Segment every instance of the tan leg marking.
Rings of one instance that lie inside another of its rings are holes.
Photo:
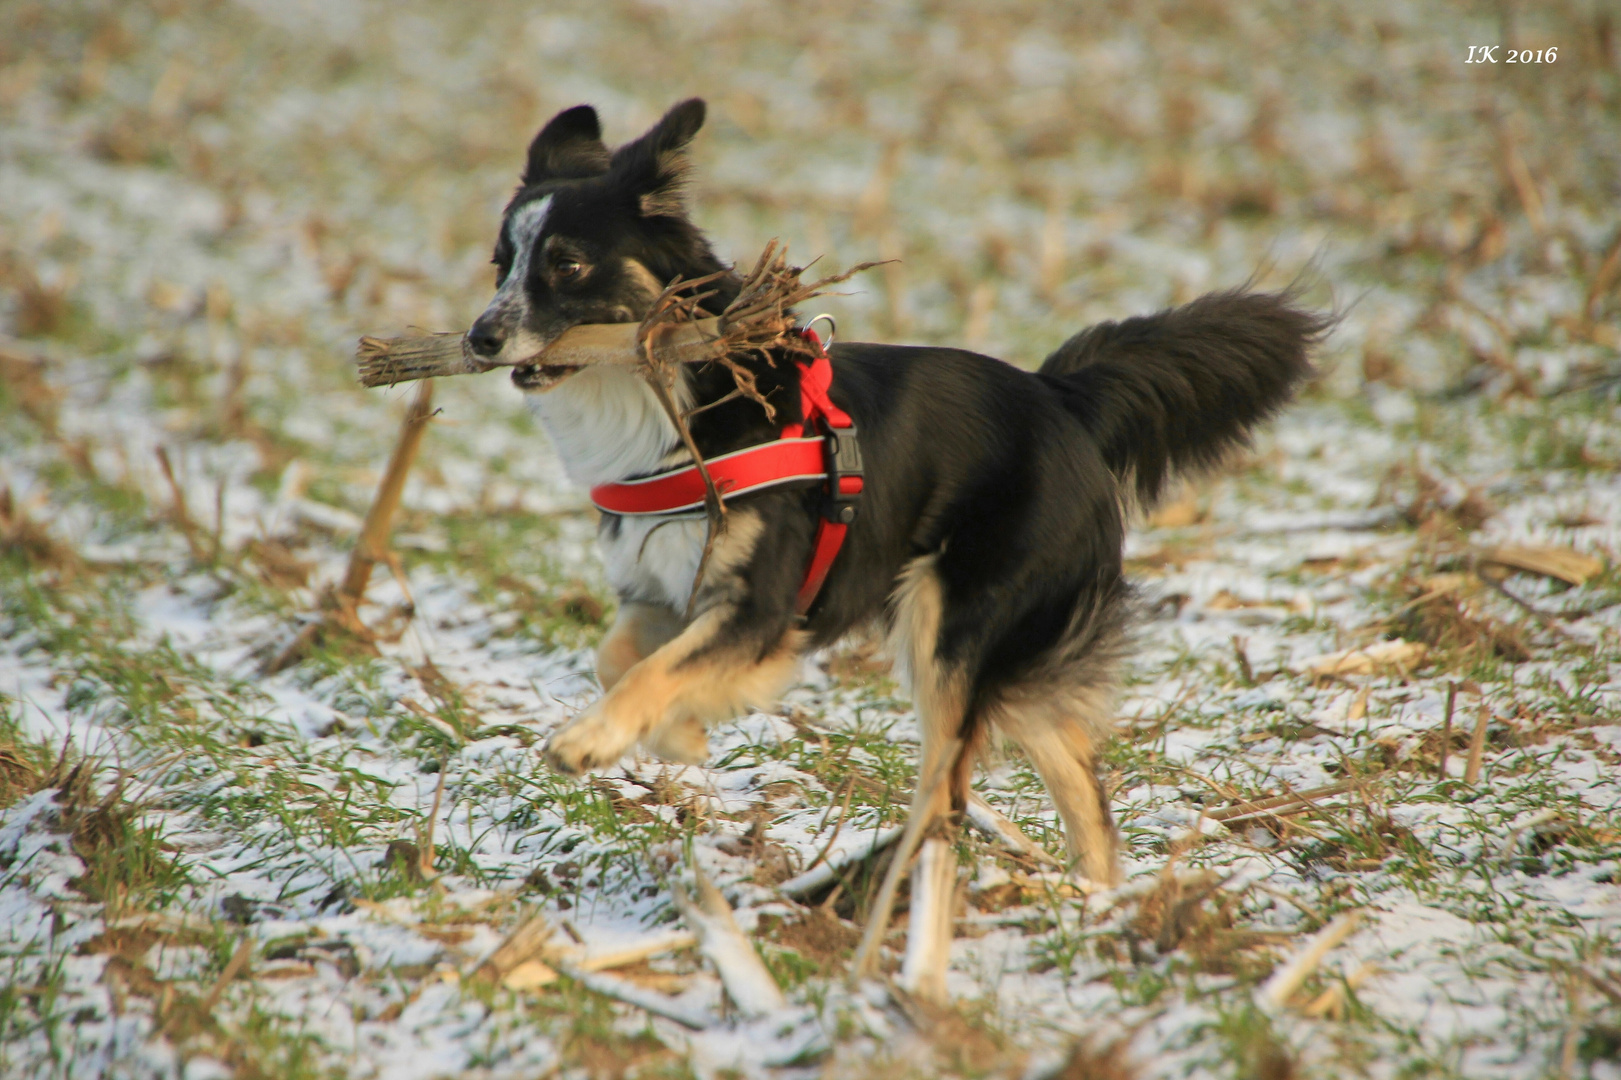
[[[1108,689],[1087,688],[1061,691],[1041,696],[1010,695],[990,713],[994,721],[1023,750],[1048,790],[1063,821],[1070,856],[1089,879],[1110,886],[1121,882],[1118,836],[1097,769],[1095,733],[1108,730],[1112,695]]]
[[[680,633],[679,616],[666,606],[627,601],[622,602],[615,620],[598,648],[597,669],[599,679],[605,691],[611,689],[632,666]]]
[[[706,652],[724,626],[726,611],[713,608],[699,617],[676,637],[631,667],[604,697],[549,738],[545,754],[559,771],[574,775],[613,764],[634,744],[670,723],[690,721],[702,725],[773,704],[795,673],[804,635],[792,630],[762,660],[741,648],[712,653]],[[675,740],[690,746],[691,738]]]
[[[688,716],[667,723],[651,732],[642,741],[642,746],[652,755],[662,760],[684,764],[700,765],[707,760],[709,753],[707,734],[704,724],[696,717]]]
[[[875,972],[879,947],[890,923],[897,888],[909,869],[912,856],[925,836],[948,840],[953,837],[952,812],[965,805],[973,748],[961,737],[967,709],[967,683],[963,673],[941,665],[936,657],[944,600],[932,555],[913,560],[902,572],[894,596],[895,621],[890,642],[902,675],[914,699],[921,739],[920,768],[906,827],[869,914],[862,942],[852,965],[852,978],[859,979]],[[912,931],[927,936],[927,941],[908,948],[908,980],[922,996],[944,995],[945,973],[952,927],[950,918],[928,919]],[[951,880],[955,880],[955,854],[951,853]]]

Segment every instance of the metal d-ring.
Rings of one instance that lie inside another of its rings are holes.
[[[809,331],[817,322],[825,320],[829,325],[828,336],[820,343],[824,349],[833,343],[836,333],[836,321],[833,315],[826,313],[821,313],[811,318],[803,325],[802,330]]]

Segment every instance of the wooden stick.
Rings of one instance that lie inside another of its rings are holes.
[[[368,387],[385,386],[418,379],[487,372],[503,366],[477,360],[465,349],[463,333],[451,333],[406,335],[392,338],[361,337],[356,356],[360,383]],[[543,351],[524,363],[577,367],[600,365],[636,366],[643,360],[637,324],[619,324],[583,324],[570,328]],[[661,362],[673,363],[698,362],[710,359],[719,334],[717,318],[661,325],[652,336],[655,354]]]
[[[1439,756],[1438,779],[1444,781],[1447,777],[1447,767],[1456,698],[1458,687],[1457,682],[1449,682],[1447,693],[1442,738]]]
[[[864,842],[848,853],[837,858],[831,858],[778,885],[777,890],[786,897],[797,898],[814,894],[838,880],[848,870],[855,865],[878,854],[884,849],[898,841],[905,831],[903,826],[895,826],[875,835],[870,841]]]
[[[732,910],[719,890],[694,863],[696,898],[691,897],[679,883],[672,884],[672,895],[676,906],[697,935],[700,950],[714,966],[733,1004],[744,1017],[752,1019],[786,1008],[787,1002],[775,980],[748,939],[737,925]]]
[[[644,363],[643,340],[650,339],[652,357],[657,365],[720,362],[732,372],[742,393],[759,403],[770,416],[774,410],[755,387],[753,373],[734,359],[737,353],[769,353],[777,348],[809,356],[813,349],[796,330],[792,309],[798,304],[826,294],[827,288],[879,264],[862,263],[842,273],[808,283],[799,280],[804,268],[787,265],[785,248],[775,240],[769,243],[752,271],[741,280],[738,294],[719,317],[703,317],[699,304],[715,294],[698,290],[727,275],[723,272],[669,285],[641,324],[581,324],[564,332],[542,352],[512,364],[492,364],[473,355],[461,333],[414,334],[390,338],[362,337],[356,352],[360,381],[364,386],[380,386],[429,377],[481,373],[505,366],[531,365],[582,367],[603,364],[634,366]]]
[[[423,380],[402,423],[400,435],[351,555],[338,595],[356,605],[362,600],[375,564],[384,558],[393,519],[399,507],[406,479],[417,454],[432,411],[432,382]]]
[[[1063,862],[1028,837],[1017,825],[991,806],[979,794],[970,794],[966,810],[967,820],[1013,852],[1027,856],[1036,861],[1053,867],[1062,868]]]
[[[656,1016],[671,1020],[693,1030],[701,1030],[715,1024],[715,1018],[707,1012],[656,992],[638,987],[622,979],[587,970],[564,961],[556,963],[557,970],[591,991],[636,1007]]]
[[[1360,922],[1360,913],[1354,911],[1340,917],[1317,933],[1304,947],[1273,973],[1257,993],[1256,1001],[1265,1011],[1276,1012],[1285,1007],[1291,995],[1320,964],[1324,956],[1347,938]]]
[[[943,839],[929,838],[922,844],[916,869],[912,876],[911,908],[900,985],[919,1000],[941,1005],[947,1000],[946,979],[953,922],[953,909],[956,896],[957,860],[953,846]]]
[[[1354,787],[1351,781],[1342,781],[1334,784],[1298,792],[1290,792],[1279,795],[1252,800],[1239,800],[1235,805],[1219,808],[1204,815],[1212,821],[1225,822],[1248,817],[1301,802],[1310,802],[1316,799],[1345,793]]]
[[[1465,783],[1472,785],[1478,782],[1490,713],[1486,703],[1482,702],[1478,718],[1471,741],[1464,777]]]

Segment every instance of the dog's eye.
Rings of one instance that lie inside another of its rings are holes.
[[[568,278],[578,275],[583,268],[581,263],[576,260],[562,260],[554,264],[554,272],[558,278]]]

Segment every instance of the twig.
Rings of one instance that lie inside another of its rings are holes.
[[[1504,119],[1500,125],[1500,134],[1505,171],[1520,201],[1533,230],[1540,236],[1547,231],[1547,222],[1542,200],[1530,171],[1521,153],[1508,120]]]
[[[400,435],[351,555],[344,579],[339,588],[339,595],[357,606],[363,598],[375,564],[383,559],[393,519],[399,507],[407,477],[418,451],[432,411],[433,383],[425,379],[420,385],[402,423]]]
[[[740,394],[759,405],[771,420],[777,411],[759,390],[755,373],[736,356],[753,352],[771,362],[775,351],[812,356],[816,348],[796,331],[793,307],[878,264],[869,262],[807,284],[800,280],[805,268],[788,265],[785,246],[773,238],[739,284],[738,291],[718,317],[706,319],[702,304],[719,290],[700,291],[732,274],[733,269],[670,283],[654,301],[639,326],[585,324],[572,327],[539,354],[523,362],[567,366],[637,363],[703,479],[708,530],[683,617],[690,622],[715,544],[726,528],[726,506],[686,421],[702,409],[683,414],[672,393],[685,363],[710,362],[722,364],[732,375],[737,389],[720,400],[727,401]],[[496,367],[472,357],[461,334],[421,335],[390,339],[362,338],[357,354],[361,383],[374,386],[433,376],[485,372]],[[383,546],[370,514],[340,595],[356,605]],[[387,508],[382,488],[372,510]]]
[[[228,961],[226,966],[200,1005],[204,1013],[211,1013],[228,985],[238,977],[247,965],[253,951],[253,940],[249,937],[244,937]]]
[[[1444,781],[1447,776],[1447,767],[1456,698],[1458,690],[1457,682],[1449,682],[1447,693],[1442,737],[1439,755],[1438,774],[1438,779]]]
[[[851,966],[849,979],[852,986],[875,973],[881,947],[891,918],[898,888],[926,831],[935,824],[933,811],[939,792],[944,788],[952,764],[963,750],[960,738],[947,744],[927,776],[922,776],[914,793],[914,803],[895,853],[869,913],[869,920]]]
[[[822,294],[828,286],[841,282],[875,264],[866,263],[806,285],[799,280],[804,268],[788,266],[785,247],[773,238],[741,283],[737,294],[718,317],[708,360],[724,365],[733,376],[736,392],[761,406],[768,419],[775,419],[776,409],[759,390],[754,372],[734,358],[737,353],[756,353],[770,361],[773,350],[810,355],[814,348],[796,332],[792,306]],[[690,280],[676,279],[655,300],[637,332],[643,359],[643,373],[700,473],[704,485],[707,532],[683,618],[690,622],[715,544],[726,528],[725,503],[671,391],[680,376],[680,363],[663,357],[655,348],[655,335],[667,328],[696,319],[700,302],[714,294],[695,291],[725,276],[718,273]]]
[[[856,864],[874,856],[900,839],[905,830],[903,826],[896,826],[877,834],[871,841],[859,846],[841,858],[828,860],[822,864],[779,884],[776,889],[784,895],[794,898],[807,896],[832,883],[843,875],[845,871]]]
[[[1480,572],[1477,567],[1476,576],[1493,590],[1528,614],[1540,625],[1561,639],[1568,639],[1570,635],[1548,615],[1512,592],[1504,585],[1490,576]]]
[[[202,563],[207,561],[198,533],[198,527],[190,515],[183,488],[178,481],[166,448],[160,445],[155,450],[160,467],[171,493],[171,516],[182,533],[194,562]]]
[[[580,970],[590,972],[610,969],[629,965],[662,953],[683,951],[698,944],[697,935],[682,931],[669,931],[617,948],[598,952],[584,951],[579,954],[576,964]]]
[[[1256,1001],[1265,1010],[1275,1012],[1285,1008],[1290,997],[1320,964],[1326,954],[1345,940],[1356,927],[1360,919],[1360,912],[1352,912],[1339,918],[1318,932],[1308,943],[1273,974],[1257,993]]]
[[[718,889],[694,862],[693,868],[696,897],[691,897],[679,883],[672,883],[672,895],[676,906],[697,935],[700,949],[714,966],[730,998],[740,1013],[751,1019],[785,1008],[787,1003],[778,985],[752,945],[739,928],[731,909]]]
[[[855,787],[853,773],[843,784],[844,791],[843,804],[839,811],[839,818],[829,839],[821,848],[809,864],[804,867],[796,877],[802,876],[813,870],[824,861],[840,833],[844,822],[847,818]],[[830,801],[829,807],[814,835],[819,835],[833,811],[836,802]]]
[[[726,508],[706,462],[699,450],[687,424],[673,400],[662,371],[653,357],[649,336],[642,339],[648,367],[644,374],[657,399],[674,426],[699,472],[705,488],[705,506],[707,522],[706,536],[683,615],[683,622],[690,622],[694,611],[701,585],[717,539],[724,532]]]
[[[1597,321],[1602,299],[1605,293],[1621,275],[1621,229],[1618,229],[1588,289],[1583,309],[1585,320],[1590,323]]]
[[[1298,803],[1310,803],[1317,799],[1342,794],[1352,789],[1354,785],[1349,781],[1342,781],[1334,784],[1298,792],[1287,792],[1283,794],[1254,800],[1239,799],[1235,805],[1216,809],[1206,814],[1207,819],[1225,823],[1254,816]]]
[[[448,760],[441,760],[434,796],[426,831],[419,849],[420,867],[422,875],[426,880],[436,876],[434,870],[435,853],[434,840],[435,828],[445,786],[445,777],[448,770]]]
[[[955,849],[948,841],[931,837],[922,844],[912,882],[911,907],[906,946],[899,984],[909,993],[923,1001],[939,1004],[946,1000],[946,974],[958,869]]]
[[[543,915],[535,914],[519,922],[495,948],[466,968],[464,978],[484,978],[499,982],[509,972],[523,963],[546,953],[553,934],[550,924]]]
[[[1472,785],[1478,782],[1490,713],[1486,703],[1482,702],[1472,737],[1463,782]]]
[[[1024,855],[1039,863],[1054,867],[1063,867],[1064,863],[1030,838],[1012,821],[1003,815],[977,794],[970,794],[966,809],[967,820],[1015,853]]]
[[[1319,911],[1301,900],[1280,889],[1275,889],[1255,881],[1251,886],[1258,891],[1285,901],[1316,922],[1318,929],[1329,922],[1328,918]]]
[[[555,965],[558,971],[591,991],[634,1006],[654,1015],[668,1019],[694,1030],[701,1030],[714,1024],[715,1018],[706,1012],[699,1011],[656,992],[643,989],[618,978],[588,971],[566,961],[558,961]]]

